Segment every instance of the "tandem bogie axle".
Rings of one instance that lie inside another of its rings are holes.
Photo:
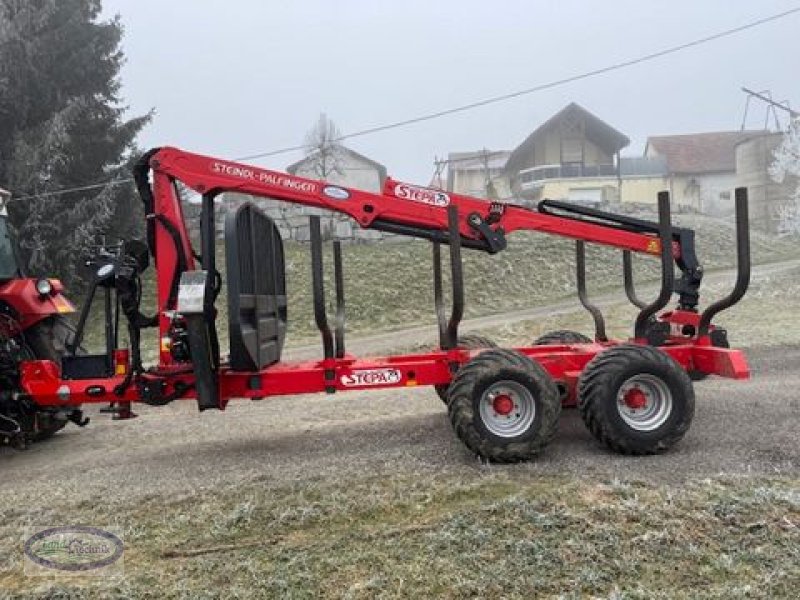
[[[617,452],[646,455],[667,450],[686,434],[694,411],[693,380],[712,374],[741,379],[750,375],[742,352],[729,348],[725,332],[712,326],[713,316],[738,302],[747,289],[750,270],[746,188],[736,189],[738,276],[731,295],[698,312],[702,269],[695,254],[693,231],[671,225],[669,195],[658,194],[659,221],[655,223],[555,201],[542,201],[536,210],[511,204],[500,204],[386,179],[382,193],[371,193],[163,147],[148,152],[135,167],[134,177],[147,217],[147,246],[132,241],[117,248],[99,268],[94,288],[104,289],[108,345],[105,354],[66,357],[60,365],[50,361],[27,361],[22,368],[22,387],[39,406],[61,408],[95,402],[109,402],[116,419],[133,417],[133,402],[162,405],[180,398],[196,398],[199,410],[224,409],[229,400],[318,392],[433,386],[445,402],[455,432],[468,448],[486,460],[505,462],[529,459],[543,449],[554,434],[562,406],[577,406],[594,436]],[[244,204],[225,217],[226,270],[224,282],[216,261],[215,199],[228,190],[344,213],[361,226],[432,241],[433,284],[439,339],[438,349],[416,354],[360,359],[345,352],[345,294],[341,242],[333,241],[335,315],[331,322],[326,311],[322,239],[318,217],[310,216],[313,314],[322,339],[322,359],[292,364],[281,360],[287,325],[287,304],[283,242],[277,226],[253,204]],[[506,237],[518,230],[538,231],[575,239],[578,298],[594,319],[594,338],[567,331],[553,332],[526,347],[502,350],[483,337],[458,335],[464,308],[462,248],[498,253],[506,247]],[[639,311],[629,341],[609,341],[602,313],[587,295],[585,244],[595,243],[621,249],[625,293]],[[657,257],[661,263],[661,291],[651,303],[637,297],[632,274],[633,252]],[[191,245],[176,188],[177,181],[202,194],[199,254]],[[152,318],[140,312],[141,275],[148,266],[148,251],[157,266],[157,308]],[[224,284],[228,291],[229,353],[222,353],[216,330],[216,299]],[[145,369],[139,348],[142,329],[158,328],[159,364]],[[451,307],[445,306],[442,245],[449,246]],[[127,322],[130,349],[118,349],[120,312]],[[87,316],[84,312],[74,346],[78,344]],[[678,306],[665,311],[674,294]]]

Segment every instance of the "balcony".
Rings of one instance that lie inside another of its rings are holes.
[[[557,164],[553,165],[543,165],[519,171],[520,186],[524,190],[533,190],[544,184],[547,180],[583,178],[617,177],[617,170],[615,165],[593,165],[571,164]]]

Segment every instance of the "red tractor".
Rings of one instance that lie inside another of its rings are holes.
[[[18,258],[19,253],[8,226],[5,205],[11,195],[0,189],[0,443],[10,443],[18,447],[23,446],[28,442],[47,438],[64,427],[70,421],[81,424],[86,424],[78,407],[47,407],[38,405],[36,401],[22,392],[20,381],[20,364],[33,359],[52,361],[60,364],[62,357],[66,355],[74,330],[64,315],[75,311],[74,307],[63,294],[63,285],[58,279],[26,278]]]
[[[562,406],[577,406],[590,432],[610,448],[629,455],[664,452],[686,435],[694,414],[693,380],[713,375],[742,379],[750,375],[742,352],[728,347],[725,331],[711,324],[716,314],[738,302],[747,289],[750,271],[746,188],[736,189],[738,272],[736,284],[730,295],[700,310],[699,292],[703,271],[695,255],[693,230],[671,226],[669,194],[658,194],[659,221],[651,222],[560,202],[542,201],[537,208],[495,203],[387,179],[381,193],[371,193],[170,148],[159,148],[145,154],[134,169],[134,179],[145,210],[148,230],[147,243],[132,241],[104,253],[89,296],[102,289],[106,293],[106,353],[25,361],[21,369],[21,390],[39,411],[68,411],[84,403],[107,403],[118,418],[131,418],[133,402],[159,406],[184,398],[196,398],[199,410],[224,410],[229,400],[309,393],[433,386],[445,401],[454,432],[472,452],[498,463],[530,459],[543,449],[555,432]],[[358,358],[346,352],[344,279],[341,243],[333,241],[336,318],[332,327],[327,317],[319,217],[310,217],[314,317],[322,338],[322,357],[294,364],[281,360],[288,319],[283,244],[277,226],[252,203],[226,215],[224,227],[226,266],[224,279],[216,265],[215,199],[227,190],[345,213],[361,226],[432,241],[434,295],[440,346],[434,351],[398,356]],[[578,296],[595,321],[594,337],[556,331],[526,347],[501,350],[486,340],[457,334],[464,307],[461,248],[496,253],[506,249],[506,236],[518,230],[532,230],[575,239]],[[630,339],[616,342],[607,338],[602,314],[586,297],[585,243],[596,243],[621,249],[625,292],[639,310]],[[661,286],[657,299],[648,303],[636,297],[632,276],[632,251],[660,260]],[[179,182],[202,195],[199,249],[192,246],[177,190]],[[151,317],[141,311],[141,276],[153,257],[156,266],[157,304]],[[230,342],[227,353],[218,340],[216,298],[225,284]],[[158,365],[145,367],[140,350],[141,332],[147,328],[157,329]],[[452,307],[448,315],[444,303],[441,247],[449,245]],[[120,311],[127,321],[129,348],[121,348],[116,323]],[[79,343],[88,312],[84,309],[73,346]],[[666,309],[675,295],[677,304]]]

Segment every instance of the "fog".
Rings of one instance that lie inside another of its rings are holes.
[[[552,81],[683,43],[786,10],[796,3],[787,1],[679,1],[551,2],[406,1],[402,3],[310,0],[289,3],[242,0],[227,2],[105,0],[106,15],[120,14],[126,30],[123,46],[127,61],[122,73],[124,97],[133,115],[154,108],[157,115],[140,137],[141,146],[172,145],[225,157],[237,157],[300,144],[320,112],[326,112],[344,133],[409,118]],[[615,72],[456,115],[348,141],[346,145],[386,165],[390,175],[423,183],[431,178],[434,157],[454,151],[513,148],[538,125],[569,102],[576,101],[632,139],[626,154],[641,153],[647,135],[738,129],[742,122],[745,98],[739,87],[771,91],[777,99],[800,97],[800,82],[792,65],[800,54],[800,13],[715,42]],[[255,162],[281,169],[302,155],[296,152]],[[752,106],[747,127],[764,127],[764,107]]]

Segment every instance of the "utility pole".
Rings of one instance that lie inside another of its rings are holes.
[[[489,198],[490,194],[491,179],[489,165],[489,151],[484,147],[481,153],[482,158],[483,162],[484,174],[484,192],[486,197]]]
[[[765,129],[767,128],[770,112],[771,112],[775,120],[776,129],[780,130],[781,128],[778,121],[777,110],[786,111],[789,115],[790,119],[794,119],[800,117],[800,112],[794,110],[790,108],[788,100],[779,102],[772,99],[771,91],[767,90],[756,92],[745,87],[740,88],[747,95],[741,127],[741,131],[745,129],[749,104],[752,99],[757,99],[767,104],[767,111],[765,117]]]
[[[438,182],[439,188],[442,189],[447,189],[447,191],[453,191],[449,189],[449,183],[444,185],[442,179],[442,174],[446,165],[450,162],[446,159],[441,159],[436,156],[434,158],[434,164],[435,170],[433,175],[432,180]]]

